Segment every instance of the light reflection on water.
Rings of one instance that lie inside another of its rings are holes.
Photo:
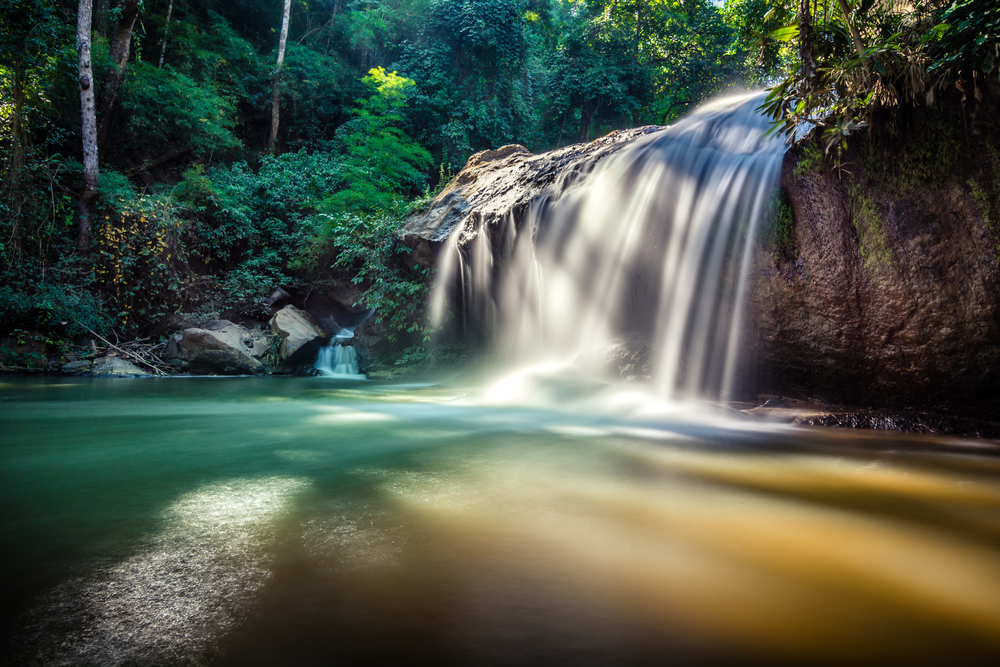
[[[126,665],[362,664],[431,661],[441,664],[701,664],[717,662],[816,663],[927,661],[992,664],[1000,654],[1000,457],[993,443],[793,429],[717,413],[659,407],[619,395],[583,393],[576,403],[532,396],[503,404],[480,405],[466,386],[340,385],[305,377],[294,380],[11,381],[0,387],[0,496],[9,548],[4,552],[4,645],[15,664]]]

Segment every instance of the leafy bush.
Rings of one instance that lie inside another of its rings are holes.
[[[167,196],[141,195],[133,191],[125,178],[113,172],[103,172],[101,179],[99,197],[95,206],[95,225],[90,258],[93,268],[93,283],[110,310],[116,329],[131,335],[159,321],[169,312],[179,306],[178,294],[185,267],[177,257],[180,252],[178,234],[181,224],[171,198]]]
[[[361,300],[370,308],[376,309],[376,318],[388,325],[390,341],[396,342],[400,334],[423,334],[423,306],[429,285],[429,270],[418,266],[407,266],[405,259],[411,249],[398,243],[395,233],[403,223],[402,210],[378,211],[363,213],[320,214],[329,224],[321,243],[336,247],[336,257],[333,266],[350,274],[353,283],[367,286]]]
[[[50,282],[43,284],[20,289],[7,285],[0,286],[0,326],[7,331],[20,327],[60,332],[69,338],[85,334],[90,330],[104,335],[110,330],[112,322],[100,297],[82,286],[64,282]]]
[[[771,90],[764,108],[790,136],[801,123],[814,123],[821,129],[825,151],[845,149],[849,135],[882,119],[890,131],[897,114],[891,112],[903,105],[932,101],[936,95],[954,88],[965,100],[969,93],[978,98],[987,79],[997,80],[1000,69],[1000,6],[993,0],[918,0],[912,7],[886,2],[861,3],[851,17],[845,17],[836,2],[812,19],[813,38],[802,45],[798,21],[771,34],[777,40],[798,40],[804,50],[813,54],[815,69],[811,72],[797,61],[787,76]]]
[[[429,153],[402,131],[403,113],[409,92],[415,87],[414,81],[386,71],[382,68],[375,68],[361,81],[373,92],[367,100],[359,100],[355,118],[338,129],[337,136],[343,153],[344,187],[323,202],[323,210],[340,212],[390,210],[399,206],[404,195],[420,193],[426,186],[426,173],[433,164]]]
[[[134,143],[155,147],[161,152],[167,147],[190,151],[194,157],[206,156],[214,152],[234,151],[242,146],[234,133],[234,109],[231,101],[217,93],[210,85],[200,84],[190,77],[167,66],[162,68],[140,61],[130,65],[130,72],[123,87],[121,106],[128,114],[126,128]]]

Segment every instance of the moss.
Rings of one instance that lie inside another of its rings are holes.
[[[796,232],[793,212],[785,188],[775,188],[768,201],[768,205],[765,215],[765,222],[763,226],[763,240],[766,245],[773,247],[775,260],[788,259],[794,258],[796,249]]]
[[[988,158],[987,163],[979,172],[979,179],[969,178],[966,182],[967,190],[980,212],[985,226],[994,242],[994,251],[998,261],[1000,261],[1000,211],[996,210],[994,202],[1000,199],[1000,154],[988,140],[984,144]]]
[[[953,183],[957,175],[962,172],[964,165],[960,162],[963,152],[959,135],[962,119],[952,111],[935,110],[916,115],[905,137],[871,137],[868,141],[858,142],[858,157],[866,178],[880,189],[903,194],[910,191]]]
[[[1000,262],[1000,220],[995,219],[990,200],[990,196],[979,184],[976,180],[970,178],[967,182],[969,193],[979,209],[986,227],[993,239],[997,258]]]
[[[846,186],[852,209],[852,219],[858,238],[859,249],[865,268],[876,281],[884,270],[897,270],[898,264],[886,232],[886,226],[873,201],[858,183],[847,181]]]
[[[811,142],[805,146],[801,157],[796,164],[793,173],[793,178],[797,178],[808,173],[817,173],[821,171],[824,163],[824,155],[819,145],[815,142]]]

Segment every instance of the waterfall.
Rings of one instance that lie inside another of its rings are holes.
[[[359,367],[358,356],[354,346],[345,344],[353,337],[353,331],[345,331],[340,335],[332,336],[326,345],[318,351],[314,366],[321,376],[345,379],[365,379],[365,376],[359,373]]]
[[[519,363],[568,362],[620,344],[644,345],[651,350],[652,374],[658,393],[668,399],[730,396],[734,381],[747,281],[757,227],[778,182],[785,145],[780,136],[768,135],[770,121],[756,111],[764,99],[759,93],[711,101],[671,127],[638,138],[631,146],[598,162],[588,174],[571,183],[557,183],[547,196],[538,197],[520,220],[509,219],[497,228],[457,229],[441,260],[431,313],[440,321],[448,300],[483,333],[497,356]]]

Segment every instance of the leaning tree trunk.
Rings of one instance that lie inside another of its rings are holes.
[[[132,32],[142,4],[141,0],[120,0],[118,7],[121,11],[120,17],[115,25],[110,43],[110,54],[113,65],[106,78],[101,93],[100,121],[98,135],[99,146],[103,148],[106,144],[117,94],[125,75],[130,52]]]
[[[850,17],[850,11],[845,0],[839,0],[839,4],[843,15],[844,20],[849,30],[856,53],[859,58],[863,57],[864,49],[864,44],[860,34],[852,21]]]
[[[91,203],[96,193],[98,181],[98,156],[96,114],[91,57],[91,33],[93,0],[80,0],[78,8],[77,45],[82,122],[83,166],[83,178],[84,188],[79,204],[78,248],[81,254],[86,254],[89,248],[91,231]]]
[[[280,84],[281,70],[285,52],[289,20],[290,12],[290,0],[284,0],[282,24],[279,40],[279,45],[277,59],[277,63],[274,78],[271,131],[268,146],[268,150],[272,155],[276,153],[276,143],[279,125],[280,97]]]

